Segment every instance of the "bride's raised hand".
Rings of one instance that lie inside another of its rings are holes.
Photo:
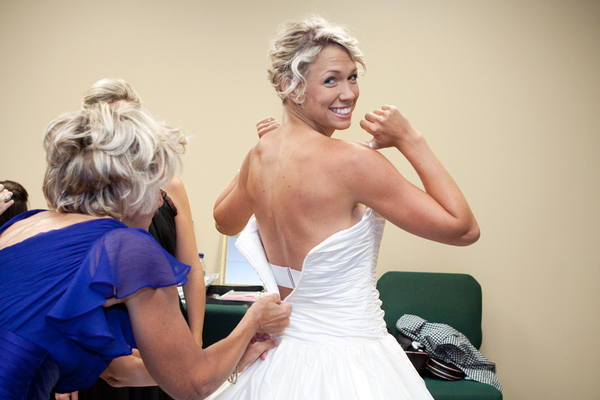
[[[373,149],[379,149],[391,147],[396,147],[401,151],[412,142],[421,137],[421,133],[414,129],[408,120],[395,106],[385,105],[380,109],[375,110],[366,114],[364,119],[360,121],[360,127],[373,136],[373,139],[366,144]]]

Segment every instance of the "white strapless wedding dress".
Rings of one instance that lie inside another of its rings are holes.
[[[293,291],[284,301],[293,306],[290,324],[281,337],[279,346],[268,353],[266,360],[256,362],[241,373],[235,386],[226,382],[208,399],[309,400],[432,399],[424,383],[393,336],[387,332],[376,285],[376,266],[385,220],[367,208],[361,221],[352,227],[336,233],[311,250],[305,259],[300,280]],[[253,216],[235,245],[254,267],[270,293],[277,293],[278,289],[263,248],[255,219]]]

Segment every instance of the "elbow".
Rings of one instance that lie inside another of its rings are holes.
[[[474,219],[473,222],[463,230],[462,229],[462,234],[458,238],[458,242],[453,244],[460,246],[467,246],[472,244],[478,241],[480,237],[480,230],[479,226]]]
[[[229,212],[227,215],[223,212],[220,212],[217,208],[213,212],[213,216],[215,223],[215,229],[222,234],[229,236],[234,236],[240,233],[245,227],[252,214],[245,216],[241,216],[237,215],[233,216]]]
[[[160,387],[167,392],[167,394],[175,399],[188,400],[200,400],[208,398],[212,394],[221,386],[215,382],[209,381],[211,382],[205,381],[207,382],[196,382],[196,384],[188,385],[190,386],[186,388],[179,386],[172,391],[168,391],[162,386]]]
[[[215,218],[215,227],[219,233],[220,233],[227,236],[234,236],[240,233],[243,228],[238,228],[229,226],[222,224],[220,224]]]
[[[225,222],[225,221],[221,216],[218,209],[216,207],[213,212],[213,216],[215,223],[215,227],[219,233],[226,235],[231,236],[230,230]]]
[[[213,388],[207,389],[209,388],[204,388],[189,397],[188,396],[189,400],[205,399],[207,398],[218,389],[218,386]]]

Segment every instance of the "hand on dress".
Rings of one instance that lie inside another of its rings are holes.
[[[255,320],[258,325],[257,333],[261,334],[265,333],[271,336],[279,336],[289,324],[289,319],[292,309],[291,305],[281,302],[280,298],[278,294],[272,294],[254,303],[250,308],[248,312],[255,316]]]
[[[11,199],[12,197],[12,192],[11,192],[6,189],[5,189],[4,185],[0,184],[0,215],[2,215],[4,211],[10,207],[14,202],[15,201]]]
[[[279,121],[274,118],[270,116],[259,121],[258,121],[256,125],[259,138],[262,138],[263,135],[280,127],[281,126]]]
[[[364,119],[360,121],[360,126],[366,131],[373,136],[373,139],[367,143],[363,142],[362,143],[374,149],[379,149],[391,147],[395,147],[402,151],[404,147],[416,138],[420,137],[420,133],[414,129],[406,117],[394,106],[384,105],[382,108],[366,114]]]
[[[238,363],[238,371],[241,372],[249,366],[259,359],[264,360],[269,350],[275,348],[278,344],[277,340],[266,334],[256,334],[247,347],[245,352]]]

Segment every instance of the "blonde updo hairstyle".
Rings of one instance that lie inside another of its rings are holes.
[[[159,188],[171,179],[181,165],[180,156],[185,150],[186,138],[181,129],[168,126],[165,122],[156,119],[143,107],[135,91],[124,80],[106,79],[96,83],[85,95],[83,109],[62,115],[48,125],[43,136],[43,142],[47,157],[47,168],[44,180],[43,191],[50,208],[63,213],[80,213],[97,216],[108,216],[121,220],[132,215],[147,215],[154,212],[157,204]]]
[[[280,28],[278,33],[272,41],[269,53],[271,66],[268,70],[268,79],[285,105],[289,93],[296,92],[297,96],[296,103],[302,104],[306,88],[306,81],[305,77],[311,66],[324,47],[331,45],[339,45],[347,51],[353,61],[361,65],[364,73],[366,69],[364,57],[358,46],[358,41],[349,35],[345,28],[335,25],[320,17],[314,16],[303,20],[284,23]],[[289,78],[289,84],[284,87],[283,83]]]

